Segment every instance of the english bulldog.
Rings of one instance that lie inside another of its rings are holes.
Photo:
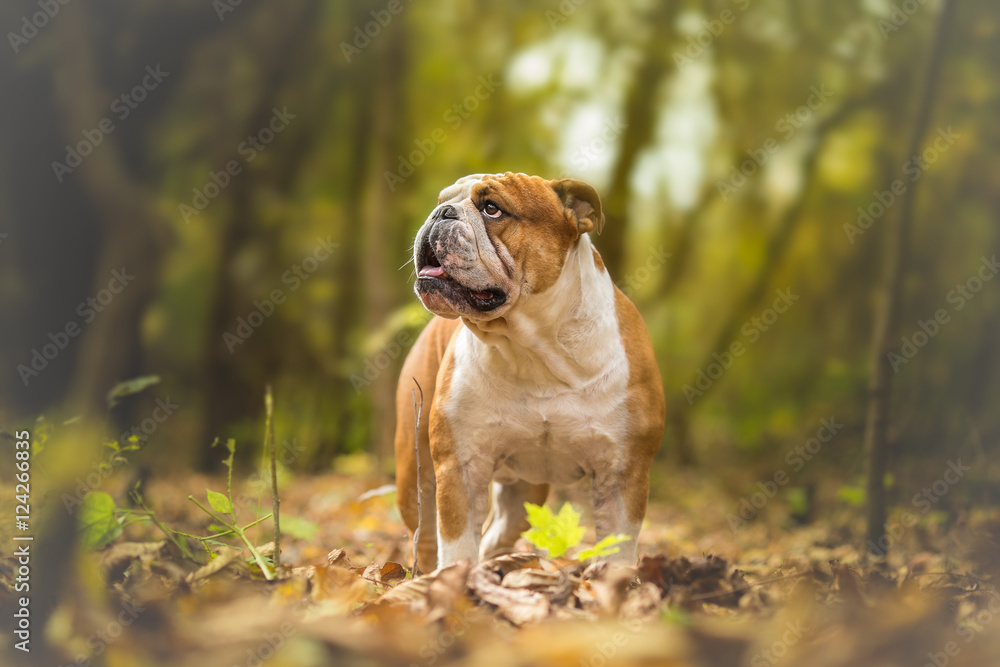
[[[603,229],[604,218],[598,193],[586,183],[568,179],[555,180],[509,172],[504,174],[467,176],[441,191],[436,205],[416,235],[413,253],[417,297],[436,316],[423,331],[405,360],[397,390],[396,473],[399,510],[411,534],[420,526],[416,566],[425,572],[465,559],[476,560],[509,549],[528,527],[524,502],[544,504],[550,487],[587,480],[591,486],[597,538],[623,533],[631,537],[612,558],[629,565],[635,562],[638,536],[647,506],[650,467],[664,430],[665,406],[661,380],[648,332],[635,306],[614,284],[588,234]],[[414,378],[425,392],[418,433],[415,437]],[[492,487],[492,521],[484,531]],[[419,448],[420,479],[414,437]]]

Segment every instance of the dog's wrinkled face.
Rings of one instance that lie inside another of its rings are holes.
[[[600,232],[604,220],[598,195],[588,184],[568,179],[550,181],[538,177],[508,172],[504,174],[466,176],[440,193],[438,204],[417,233],[414,248],[414,260],[417,276],[415,291],[425,307],[435,314],[448,318],[465,317],[475,321],[485,321],[504,316],[524,295],[544,292],[558,279],[570,247],[585,233],[595,228]]]

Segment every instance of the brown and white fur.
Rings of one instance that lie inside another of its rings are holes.
[[[633,564],[649,491],[649,469],[664,429],[664,394],[650,339],[638,311],[612,281],[587,233],[604,225],[599,196],[590,186],[575,180],[551,180],[509,172],[502,175],[469,175],[442,191],[439,202],[417,234],[414,250],[418,297],[436,316],[421,334],[405,361],[398,386],[396,444],[398,507],[411,534],[419,524],[418,565],[423,572],[468,558],[473,561],[511,546],[527,527],[523,502],[544,503],[550,486],[590,480],[598,539],[620,532],[633,537],[613,559]],[[418,517],[414,411],[411,394],[415,377],[425,395],[419,433],[421,510]],[[482,535],[492,487],[494,519]]]

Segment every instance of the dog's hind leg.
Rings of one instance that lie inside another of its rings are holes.
[[[496,481],[492,485],[493,493],[492,518],[481,542],[480,560],[504,553],[509,553],[520,535],[529,528],[523,503],[543,504],[548,496],[549,484],[532,484],[522,481],[518,481],[512,484],[502,484]]]

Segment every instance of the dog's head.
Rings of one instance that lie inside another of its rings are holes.
[[[418,232],[414,246],[414,262],[417,273],[415,292],[430,312],[448,318],[465,317],[475,321],[486,321],[504,316],[523,296],[543,292],[554,284],[560,275],[569,250],[583,234],[595,229],[600,233],[604,222],[599,196],[591,186],[573,179],[547,180],[540,177],[508,172],[504,174],[466,176],[440,192],[438,203]]]

